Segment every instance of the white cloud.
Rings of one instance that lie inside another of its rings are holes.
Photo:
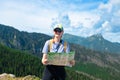
[[[109,0],[110,3],[114,5],[118,4],[119,5],[120,4],[120,0]]]
[[[103,37],[108,40],[114,42],[120,42],[120,32],[116,33],[107,32],[109,33],[104,33]]]
[[[120,25],[119,27],[120,23],[119,24],[120,20],[120,14],[119,16],[120,12],[120,8],[119,4],[120,6],[120,1],[118,0],[110,0],[109,2],[105,4],[101,3],[98,8],[99,11],[98,11],[100,14],[100,18],[96,25],[94,26],[98,26],[96,28],[97,32],[102,33],[105,38],[111,41],[115,41],[115,40],[119,42],[120,42],[119,39],[120,41],[120,32],[119,34],[120,30]]]
[[[49,32],[51,28],[50,27],[52,19],[56,14],[52,11],[46,9],[42,9],[38,7],[37,6],[30,3],[31,4],[23,3],[23,2],[21,3],[8,1],[8,2],[2,4],[2,6],[4,7],[0,8],[1,9],[0,11],[0,15],[3,15],[1,16],[0,17],[0,23],[3,24],[14,26],[16,28],[22,31],[35,32],[40,32],[49,34],[51,32]]]
[[[110,13],[112,9],[112,4],[105,4],[101,3],[98,8],[99,9],[104,11]]]
[[[71,24],[72,22],[73,26],[76,25],[81,25],[81,23],[83,27],[92,28],[95,23],[99,20],[99,16],[98,15],[91,12],[92,13],[84,12],[71,12],[70,11],[69,16],[71,20]]]
[[[49,34],[52,32],[51,24],[56,22],[60,22],[64,24],[65,28],[65,32],[81,36],[88,36],[92,35],[96,33],[101,33],[105,36],[110,36],[105,38],[109,39],[112,38],[111,40],[115,41],[115,38],[117,42],[118,41],[120,40],[118,36],[119,36],[120,28],[120,6],[120,0],[111,0],[104,2],[100,1],[102,0],[95,1],[75,0],[71,1],[67,0],[37,0],[35,1],[31,0],[27,1],[21,0],[17,1],[13,0],[2,0],[0,4],[3,7],[0,7],[0,23],[13,26],[18,29],[23,31],[34,32],[40,32],[44,33]],[[115,35],[113,36],[111,38],[111,35]]]
[[[106,32],[110,32],[111,31],[111,27],[109,22],[107,21],[105,21],[102,25],[101,29],[101,33],[102,31]]]

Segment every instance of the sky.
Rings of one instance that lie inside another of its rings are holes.
[[[53,26],[58,23],[60,23],[63,25],[64,29],[64,33],[67,33],[75,35],[84,37],[88,37],[95,34],[102,34],[104,38],[112,42],[120,42],[120,0],[0,0],[0,6],[1,4],[0,11],[0,24],[8,25],[13,27],[21,31],[33,32],[42,33],[50,35],[53,35]]]

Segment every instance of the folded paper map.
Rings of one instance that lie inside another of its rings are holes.
[[[53,65],[66,66],[71,66],[70,63],[70,61],[74,60],[75,52],[65,53],[59,53],[49,52],[47,56],[48,58],[48,65]]]

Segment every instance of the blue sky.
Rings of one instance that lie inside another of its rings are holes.
[[[68,33],[80,36],[87,37],[97,33],[101,33],[105,39],[106,39],[113,42],[120,42],[120,0],[25,0],[0,0],[0,6],[1,4],[0,11],[0,24],[3,24],[12,26],[21,31],[34,32],[43,33],[53,35],[52,26],[56,23],[62,23],[64,27],[65,33]]]

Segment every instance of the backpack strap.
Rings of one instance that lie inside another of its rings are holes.
[[[67,44],[66,40],[65,42],[64,40],[64,52],[66,52]]]
[[[50,50],[52,49],[52,44],[54,43],[53,39],[50,39],[49,43],[48,50],[50,52]],[[66,48],[67,48],[67,42],[64,41],[64,52],[66,52]],[[63,43],[61,42],[61,43]],[[61,40],[62,41],[62,40]]]
[[[52,48],[53,40],[53,39],[50,39],[48,49],[49,53]]]

